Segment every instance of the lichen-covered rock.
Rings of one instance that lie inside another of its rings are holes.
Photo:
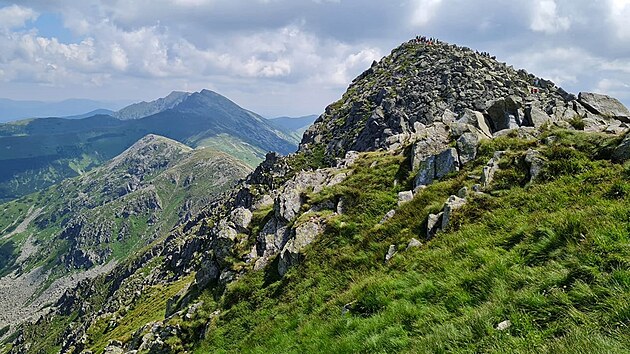
[[[435,178],[440,179],[448,174],[452,172],[459,171],[459,156],[456,148],[449,148],[436,156],[435,161]]]
[[[418,240],[414,238],[412,238],[409,242],[406,248],[406,251],[413,248],[417,248],[422,246],[422,243]]]
[[[380,221],[379,224],[383,224],[388,220],[394,217],[396,211],[393,209],[388,212],[383,217]]]
[[[493,179],[494,175],[499,168],[499,162],[501,157],[506,152],[502,151],[498,151],[494,153],[493,158],[489,160],[489,162],[483,168],[482,172],[481,183],[484,188],[488,187],[491,183]]]
[[[426,158],[426,159],[419,163],[418,171],[416,176],[414,180],[414,187],[425,185],[425,186],[430,184],[434,181],[435,177],[435,156],[430,156]]]
[[[606,117],[619,119],[629,123],[630,120],[630,111],[621,102],[614,98],[601,94],[584,92],[580,92],[578,96],[578,101],[588,110],[592,113]]]
[[[526,154],[525,158],[525,162],[529,165],[529,172],[530,182],[534,181],[542,171],[544,166],[545,161],[541,153],[536,150],[529,149]]]
[[[404,191],[398,193],[398,206],[402,206],[401,205],[411,201],[413,198],[413,191]]]
[[[230,219],[237,229],[242,232],[246,231],[252,219],[252,213],[250,210],[240,207],[233,210],[230,214]]]
[[[485,116],[480,112],[469,109],[465,109],[463,115],[458,121],[460,123],[465,123],[474,126],[488,138],[492,138],[492,133],[490,128],[489,123]]]
[[[440,228],[442,223],[443,212],[441,212],[437,214],[429,214],[427,220],[427,239],[429,239],[433,238]]]
[[[477,134],[471,133],[465,133],[460,136],[456,143],[458,154],[459,160],[459,164],[462,166],[475,159],[477,155],[477,149],[479,145],[479,138]]]
[[[300,252],[307,246],[313,242],[316,238],[324,232],[325,226],[325,220],[319,217],[314,217],[309,220],[297,226],[294,230],[294,234],[285,244],[279,256],[278,271],[281,276],[285,274],[291,266],[296,264],[301,260],[301,256]]]
[[[613,160],[620,162],[627,161],[630,157],[630,134],[626,134],[622,141],[614,150],[612,156]]]
[[[446,202],[444,206],[441,225],[441,229],[446,229],[448,226],[453,212],[463,207],[466,203],[466,199],[462,198],[452,195]]]
[[[411,159],[411,163],[412,171],[417,170],[423,162],[429,157],[437,154],[447,148],[451,140],[448,126],[441,123],[437,123],[427,126],[417,123],[417,131],[414,135],[415,142],[412,146]]]
[[[551,121],[551,117],[545,112],[541,109],[536,106],[530,106],[525,109],[525,116],[528,123],[532,126],[536,128],[540,128]]]
[[[385,256],[385,262],[387,262],[392,259],[395,254],[397,253],[397,249],[396,245],[390,245],[387,252]]]

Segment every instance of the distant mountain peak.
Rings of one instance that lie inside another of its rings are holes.
[[[138,171],[145,173],[159,167],[162,168],[179,160],[179,158],[189,153],[193,149],[177,141],[159,135],[149,134],[139,140],[121,154],[116,157],[107,165],[110,170],[121,168],[126,168],[129,172]]]
[[[113,114],[116,118],[123,120],[139,119],[151,115],[162,112],[175,107],[187,99],[192,94],[188,92],[178,91],[174,91],[165,97],[149,102],[145,102],[145,101],[133,104],[124,108]]]

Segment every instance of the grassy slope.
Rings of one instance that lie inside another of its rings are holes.
[[[557,141],[548,146],[536,141],[503,138],[484,143],[479,158],[465,170],[427,188],[411,202],[398,208],[395,217],[380,226],[378,222],[389,209],[396,208],[396,192],[410,187],[409,160],[384,153],[367,153],[356,163],[354,173],[342,184],[308,196],[308,204],[345,197],[348,213],[333,218],[325,234],[306,250],[306,260],[279,279],[273,263],[266,271],[252,272],[229,286],[226,293],[214,300],[210,289],[200,296],[205,305],[187,320],[175,316],[166,323],[179,326],[184,336],[170,339],[172,351],[279,353],[318,352],[423,353],[479,352],[514,353],[544,352],[573,353],[626,353],[630,345],[630,253],[630,168],[606,160],[618,139],[580,133],[554,132]],[[424,240],[427,214],[439,211],[445,199],[463,186],[477,182],[467,176],[478,174],[495,150],[508,150],[489,195],[472,197],[464,208],[457,212],[449,230],[440,233],[432,240]],[[88,330],[90,346],[98,353],[109,339],[126,339],[145,322],[163,318],[164,300],[183,285],[184,281],[146,293],[145,298],[134,305],[116,330],[107,330],[101,321]],[[41,349],[51,349],[74,316],[70,315],[46,326],[49,330],[34,329],[25,335]],[[527,149],[535,146],[549,161],[539,181],[529,185],[522,160]],[[251,228],[255,232],[265,222],[269,209],[256,214]],[[383,259],[390,244],[397,244],[399,251],[388,264]],[[423,241],[421,248],[404,250],[412,236]],[[510,319],[512,326],[504,331],[496,331],[497,323]],[[350,311],[341,312],[345,304]]]
[[[126,230],[124,238],[111,237],[111,242],[92,246],[94,249],[107,248],[112,249],[112,259],[122,260],[153,241],[153,235],[164,236],[182,217],[182,212],[186,200],[190,202],[189,208],[197,209],[204,205],[217,194],[229,187],[236,179],[241,178],[248,172],[248,167],[228,155],[208,148],[196,150],[176,164],[154,176],[147,176],[143,183],[154,186],[164,208],[125,216],[117,215],[124,209],[126,204],[138,199],[147,192],[143,189],[131,193],[123,197],[110,200],[112,196],[93,194],[94,198],[107,198],[107,201],[91,209],[79,208],[80,212],[86,215],[92,224],[104,224],[115,223],[111,233],[117,235]],[[8,256],[0,264],[0,275],[10,272],[16,268],[15,260],[28,235],[35,235],[35,241],[41,246],[24,269],[29,270],[37,266],[46,265],[47,269],[59,266],[59,258],[65,251],[66,240],[57,239],[69,215],[65,215],[41,226],[34,220],[23,232],[4,239],[0,239],[0,254]],[[71,182],[62,187],[57,185],[40,192],[3,204],[0,208],[0,234],[5,235],[14,230],[27,215],[29,208],[44,210],[42,216],[47,217],[56,210],[63,210],[84,188],[81,184],[77,187]],[[185,186],[182,180],[189,176],[195,176],[193,182]],[[148,220],[152,217],[157,221],[148,225]],[[90,174],[103,173],[101,169]],[[97,180],[103,176],[95,176]],[[63,275],[65,270],[59,270]]]
[[[627,352],[630,342],[630,248],[628,233],[630,226],[630,174],[621,166],[599,158],[605,158],[612,139],[589,135],[561,132],[556,146],[539,147],[550,161],[539,183],[528,185],[521,163],[524,150],[535,143],[503,138],[486,145],[477,165],[449,179],[431,186],[398,210],[395,217],[383,225],[376,225],[381,216],[395,204],[394,178],[404,176],[406,163],[395,157],[372,155],[362,160],[356,173],[342,185],[326,192],[328,196],[343,195],[353,200],[348,213],[335,219],[324,236],[307,250],[306,261],[279,280],[271,272],[250,274],[231,286],[219,304],[222,314],[212,325],[207,337],[196,349],[196,353],[219,352],[297,353],[302,352],[428,352],[562,352]],[[492,196],[476,197],[457,215],[450,229],[416,249],[402,251],[411,237],[423,237],[427,214],[439,210],[446,197],[462,186],[474,183],[465,176],[477,172],[495,149],[507,149],[511,152],[503,159]],[[390,244],[397,244],[400,252],[386,265],[383,258]],[[494,329],[498,323],[508,319],[513,323],[509,329],[501,332]],[[349,303],[350,311],[342,315],[343,305]],[[368,168],[374,160],[380,162],[375,169]]]

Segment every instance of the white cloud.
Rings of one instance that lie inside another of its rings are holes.
[[[537,0],[532,2],[533,10],[530,28],[535,31],[551,34],[567,30],[570,28],[571,22],[569,18],[558,15],[556,0]]]
[[[29,8],[19,6],[14,4],[15,5],[0,8],[0,30],[7,30],[15,28],[23,27],[28,21],[37,19],[38,15],[36,12]]]
[[[630,82],[630,27],[626,24],[630,14],[630,0],[535,0],[524,2],[497,0],[398,0],[387,2],[372,0],[84,0],[19,0],[19,6],[5,0],[0,1],[0,97],[45,99],[84,96],[98,98],[153,99],[173,89],[195,90],[206,87],[247,102],[251,110],[274,111],[283,114],[293,109],[310,114],[306,107],[323,107],[340,96],[353,78],[398,44],[421,32],[450,42],[493,53],[511,64],[552,80],[570,90],[587,90],[608,87],[600,81],[607,78],[623,83]],[[43,29],[30,29],[28,22],[37,18],[37,13],[61,15],[65,26],[77,40],[71,43],[57,41]],[[630,91],[624,85],[616,85],[615,92]]]
[[[630,28],[629,24],[630,14],[630,0],[609,0],[609,11],[610,19],[614,26],[616,31],[616,35],[620,38],[626,40],[630,39]]]
[[[414,0],[413,3],[414,8],[411,19],[412,25],[417,26],[425,26],[432,20],[443,1],[441,0]]]

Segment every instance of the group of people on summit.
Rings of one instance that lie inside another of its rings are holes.
[[[441,43],[438,39],[431,37],[429,38],[425,36],[416,36],[415,39],[412,39],[412,43],[420,44],[424,44],[431,45]]]

